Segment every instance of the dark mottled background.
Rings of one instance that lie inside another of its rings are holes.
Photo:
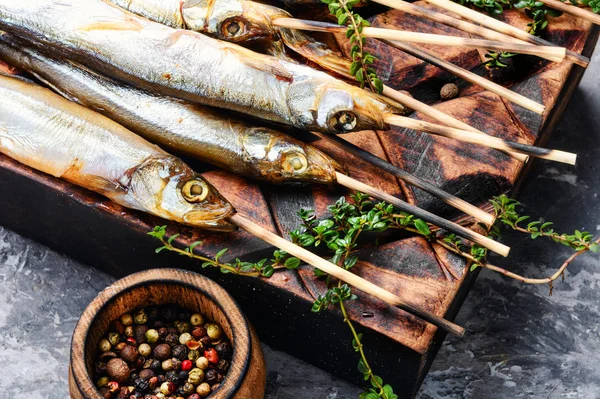
[[[600,327],[599,323],[600,285],[600,256],[586,256],[578,258],[567,271],[565,281],[556,283],[553,296],[548,296],[548,286],[527,286],[486,271],[482,272],[458,317],[458,322],[469,330],[464,339],[449,338],[443,346],[421,390],[420,399],[449,398],[600,398]],[[89,266],[80,264],[47,248],[0,227],[0,398],[23,399],[63,399],[68,397],[66,380],[70,337],[76,322],[87,303],[113,279]],[[600,232],[600,200],[598,196],[600,181],[600,85],[596,73],[600,73],[600,56],[598,52],[548,146],[580,153],[577,168],[546,162],[536,163],[520,197],[526,205],[526,212],[554,222],[558,231],[588,230],[593,233]],[[268,367],[268,399],[338,399],[357,398],[360,389],[282,353],[265,348]],[[510,259],[493,258],[492,262],[528,276],[544,276],[550,274],[569,254],[569,249],[546,241],[522,241],[516,236],[507,236],[506,242],[514,248]]]

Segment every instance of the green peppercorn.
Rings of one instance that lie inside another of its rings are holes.
[[[182,345],[186,345],[186,343],[192,339],[192,337],[190,333],[184,333],[180,335],[179,340],[180,344]]]
[[[193,384],[196,385],[200,384],[203,381],[204,377],[204,371],[198,368],[194,368],[189,372],[188,377],[188,381]]]
[[[213,340],[217,340],[221,337],[222,333],[222,331],[219,325],[213,323],[209,323],[204,326],[206,327],[208,336]]]
[[[106,352],[110,351],[112,347],[110,341],[107,339],[101,339],[99,343],[99,350],[102,352]]]
[[[100,388],[101,388],[107,385],[110,381],[110,379],[106,376],[102,377],[97,381],[97,387]]]
[[[120,335],[117,333],[109,333],[108,335],[108,339],[112,346],[116,346],[120,341]]]
[[[196,367],[197,367],[202,370],[206,370],[208,368],[209,364],[209,362],[207,358],[203,356],[200,356],[196,361]]]
[[[190,316],[190,322],[193,327],[199,326],[204,324],[204,318],[201,314],[197,313],[196,313]]]
[[[145,334],[147,342],[151,344],[157,342],[160,336],[157,330],[153,329],[149,329]]]
[[[166,399],[166,396],[161,392],[159,392],[155,394],[156,398],[161,399]]]
[[[190,332],[192,327],[190,323],[186,321],[176,321],[174,324],[180,334],[188,332]]]
[[[145,343],[139,346],[138,349],[139,354],[144,357],[148,357],[152,352],[152,349],[150,345]]]
[[[209,384],[205,382],[197,386],[196,393],[202,397],[205,397],[211,394],[211,388]]]
[[[131,314],[126,313],[121,316],[120,320],[123,325],[128,326],[132,324],[133,324],[133,318],[131,315]]]
[[[190,350],[187,355],[188,359],[192,361],[193,362],[197,362],[195,361],[199,358],[200,354],[198,350]]]
[[[148,317],[144,310],[145,309],[142,309],[135,313],[134,318],[134,322],[139,325],[147,323],[148,319]]]

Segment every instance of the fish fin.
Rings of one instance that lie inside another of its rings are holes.
[[[324,44],[316,40],[310,36],[298,30],[294,30],[283,28],[279,28],[282,39],[287,47],[308,60],[318,65],[324,69],[335,73],[350,79],[355,79],[349,72],[351,61],[334,51]]]
[[[242,47],[232,46],[227,43],[224,43],[224,50],[234,55],[241,62],[247,66],[257,70],[269,73],[275,75],[279,81],[293,82],[294,78],[292,74],[274,57],[257,56],[255,52],[246,49]]]
[[[125,194],[128,190],[117,182],[109,180],[103,177],[99,176],[79,173],[83,164],[76,159],[72,164],[59,178],[69,181],[93,191],[112,198],[118,193]]]

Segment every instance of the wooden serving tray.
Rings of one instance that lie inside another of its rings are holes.
[[[200,264],[169,254],[153,254],[158,243],[145,234],[156,225],[167,224],[161,219],[125,209],[96,194],[38,172],[0,155],[0,225],[37,240],[117,276],[148,268],[169,266],[200,270]],[[544,145],[585,71],[567,62],[558,65],[528,56],[516,57],[514,66],[493,74],[481,67],[484,52],[432,46],[421,47],[451,62],[488,76],[520,93],[545,104],[548,110],[544,116],[537,115],[412,57],[378,42],[369,41],[370,51],[380,57],[376,68],[388,85],[411,92],[415,97],[493,135],[524,143]],[[337,309],[316,315],[309,310],[314,297],[326,290],[324,284],[314,278],[312,268],[302,267],[298,271],[277,273],[270,279],[243,278],[206,270],[202,272],[220,281],[237,300],[257,328],[260,338],[271,345],[354,382],[361,380],[356,368],[358,359],[350,344],[351,338]],[[396,128],[391,132],[362,132],[345,135],[352,142],[468,201],[486,207],[489,197],[515,189],[525,172],[522,164],[497,151]],[[477,274],[469,272],[464,260],[421,238],[402,235],[385,244],[364,250],[355,272],[367,279],[419,304],[431,312],[453,319]],[[357,292],[360,298],[349,306],[350,315],[363,332],[372,368],[405,397],[412,397],[418,389],[444,337],[436,328],[397,309]],[[300,208],[315,209],[320,216],[326,216],[326,207],[347,192],[337,187],[273,186],[251,182],[219,170],[210,170],[191,162],[232,202],[239,212],[271,231],[285,235],[300,224],[296,213]],[[436,199],[323,142],[314,142],[317,146],[348,166],[350,175],[441,215],[455,218],[460,216]],[[176,243],[185,246],[200,238],[206,244],[199,249],[208,256],[227,246],[229,258],[255,259],[271,253],[272,248],[245,233],[211,234],[171,224],[168,233],[182,233]],[[548,40],[589,56],[598,38],[598,29],[568,16],[553,19],[545,36]],[[465,36],[461,31],[394,11],[372,16],[374,26]],[[459,98],[439,104],[439,90],[447,82],[456,82],[462,90]],[[502,19],[523,29],[529,20],[518,11],[507,11]]]

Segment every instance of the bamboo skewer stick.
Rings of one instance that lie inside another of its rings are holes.
[[[342,150],[346,151],[399,178],[409,184],[435,196],[447,204],[463,212],[488,225],[494,224],[494,217],[490,214],[475,206],[441,189],[430,183],[399,168],[361,148],[345,140],[340,135],[330,135],[322,133],[312,132],[317,136],[332,143]]]
[[[484,133],[467,124],[440,111],[435,108],[421,102],[401,92],[384,85],[384,88],[382,94],[399,102],[409,108],[435,119],[448,126],[459,129],[470,131],[485,136],[489,136]],[[519,161],[526,162],[529,156],[511,151],[507,153]]]
[[[463,31],[469,33],[491,40],[501,41],[512,40],[516,39],[491,29],[488,29],[442,13],[401,0],[372,0],[372,1],[403,12],[428,19]]]
[[[361,277],[331,263],[310,252],[292,243],[261,227],[240,215],[237,214],[229,218],[234,224],[253,235],[319,269],[347,283],[352,286],[378,298],[392,305],[416,316],[444,330],[460,337],[464,335],[465,329],[436,315],[430,313],[406,301],[394,294],[366,280]]]
[[[514,92],[481,76],[453,64],[422,50],[403,42],[395,41],[390,41],[384,40],[384,42],[405,52],[451,73],[467,81],[482,87],[510,101],[536,113],[542,115],[546,107],[524,96]]]
[[[415,216],[476,243],[496,253],[506,257],[510,251],[509,247],[457,224],[440,217],[383,192],[343,174],[336,172],[336,178],[338,183],[348,188],[362,192],[389,203],[392,204],[402,211],[415,215]]]
[[[538,0],[546,5],[552,8],[574,16],[595,24],[600,25],[600,15],[586,9],[580,8],[577,6],[569,4],[556,0]]]
[[[425,0],[429,3],[446,10],[490,29],[521,40],[527,43],[550,46],[557,46],[548,41],[532,35],[525,31],[506,23],[449,0]],[[585,68],[589,65],[590,59],[567,49],[566,56],[572,62]],[[482,31],[478,35],[490,38],[489,31]],[[392,7],[393,2],[386,1],[385,5]],[[462,27],[450,25],[461,29]],[[375,0],[373,1],[381,2],[381,0]],[[494,41],[498,38],[494,36]]]
[[[511,150],[535,157],[573,165],[575,166],[577,155],[572,153],[556,150],[547,149],[514,142],[507,141],[496,137],[471,132],[439,125],[402,116],[391,114],[385,117],[385,121],[389,124],[415,130],[429,133],[461,141],[482,145],[488,147],[506,151]]]
[[[517,53],[535,55],[542,58],[557,62],[561,62],[566,57],[566,49],[554,46],[534,46],[529,44],[525,44],[510,42],[504,42],[448,36],[434,34],[368,27],[364,27],[362,32],[362,36],[388,40],[397,40],[407,42],[437,45],[441,45],[474,48],[483,48],[500,51],[509,51]],[[347,28],[324,22],[290,18],[278,18],[273,20],[273,24],[276,26],[294,29],[335,33],[345,33]]]

